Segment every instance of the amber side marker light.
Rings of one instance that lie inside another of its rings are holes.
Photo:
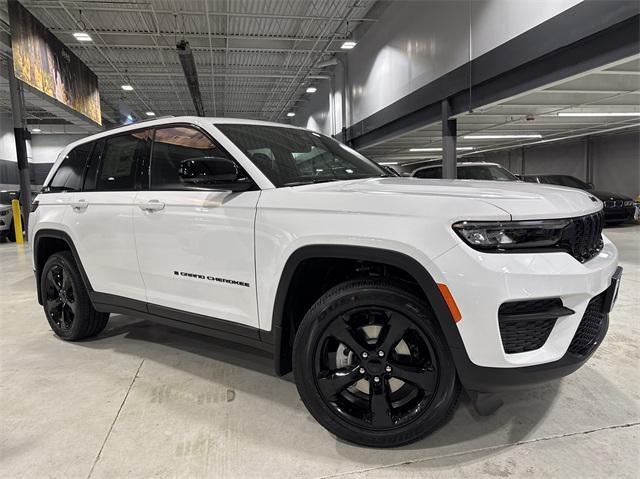
[[[450,291],[446,285],[438,282],[437,286],[447,305],[455,322],[459,322],[462,318],[461,314],[453,297]]]

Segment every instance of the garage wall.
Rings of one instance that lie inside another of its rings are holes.
[[[633,198],[640,194],[640,133],[635,131],[620,134],[591,137],[590,153],[593,164],[593,176],[591,180],[597,189],[624,194]],[[575,141],[529,147],[524,150],[524,166],[522,159],[522,149],[485,154],[482,160],[499,163],[517,174],[565,174],[577,177],[584,181],[588,181],[587,172],[586,145],[587,139],[584,137]]]
[[[359,43],[356,49],[346,55],[346,68],[341,65],[335,67],[334,91],[341,92],[346,69],[348,90],[347,122],[349,126],[364,119],[427,84],[569,8],[577,4],[582,0],[484,0],[458,1],[443,0],[439,1],[395,1],[383,11],[377,23],[368,29],[361,38],[354,34]],[[335,96],[333,108],[330,104],[330,81],[325,81],[322,89],[315,94],[309,103],[296,114],[295,124],[312,128],[315,124],[320,126],[323,133],[334,134],[342,129],[340,93]],[[317,120],[334,108],[336,120],[331,131],[331,125]]]
[[[30,169],[31,183],[35,185],[41,185],[61,150],[68,144],[82,138],[86,135],[34,134],[27,142],[27,153]],[[0,187],[4,189],[17,188],[18,181],[17,164],[12,119],[10,115],[2,114],[0,118]]]

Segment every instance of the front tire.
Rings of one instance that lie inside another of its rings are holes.
[[[74,341],[97,335],[105,328],[109,317],[109,313],[102,313],[95,310],[91,302],[74,259],[70,252],[64,251],[50,255],[43,268],[40,280],[44,311],[50,326],[57,336],[65,340]]]
[[[315,419],[328,430],[342,439],[365,446],[394,447],[413,442],[427,435],[443,423],[453,412],[457,404],[460,388],[451,354],[427,304],[404,287],[384,279],[351,280],[332,288],[319,299],[306,314],[296,335],[293,352],[295,381],[302,400]]]

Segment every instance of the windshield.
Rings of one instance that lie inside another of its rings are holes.
[[[457,169],[457,173],[458,179],[482,180],[503,181],[518,181],[517,177],[507,170],[497,165],[475,165],[473,166],[459,166]]]
[[[276,187],[294,186],[304,184],[341,180],[347,180],[391,175],[380,167],[348,147],[328,137],[310,131],[272,126],[237,124],[217,124],[216,127],[224,134],[249,158]]]
[[[572,176],[560,175],[552,175],[550,176],[541,177],[541,181],[545,183],[586,190],[589,189],[589,185]]]

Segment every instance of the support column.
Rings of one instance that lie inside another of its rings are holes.
[[[28,221],[31,204],[31,190],[29,168],[26,146],[26,125],[24,119],[22,86],[15,76],[13,66],[13,59],[8,60],[10,94],[16,149],[18,173],[20,188],[20,199],[24,230],[28,230]]]
[[[457,157],[456,153],[457,141],[457,119],[450,119],[452,112],[450,100],[446,99],[442,101],[442,111],[441,115],[442,121],[442,146],[443,150],[442,163],[442,178],[447,179],[453,179],[457,178]]]

